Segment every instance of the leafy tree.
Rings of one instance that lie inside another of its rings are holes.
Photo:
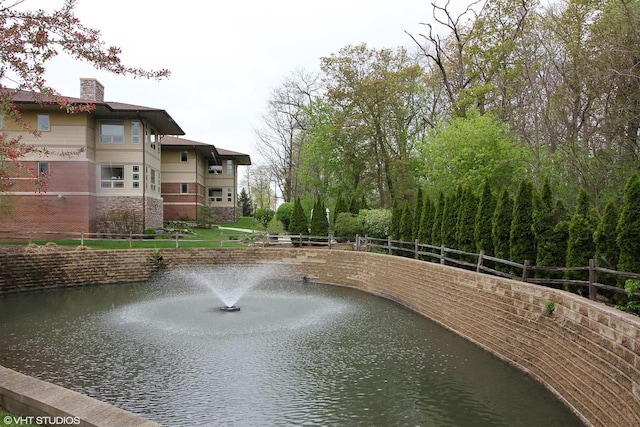
[[[484,250],[487,255],[493,255],[494,251],[492,232],[492,218],[496,208],[496,199],[492,191],[491,186],[488,180],[485,180],[483,187],[482,194],[480,199],[475,217],[474,234],[477,252]]]
[[[531,182],[527,180],[523,180],[520,184],[516,196],[513,209],[513,216],[511,224],[510,237],[510,260],[521,263],[527,260],[535,263],[536,258],[535,243],[535,237],[532,230],[533,210],[533,186]]]
[[[22,129],[40,137],[40,133],[25,122],[17,104],[13,102],[12,95],[16,89],[33,92],[36,101],[43,103],[55,103],[70,113],[91,111],[95,106],[91,104],[80,104],[74,103],[62,96],[53,88],[47,84],[45,77],[48,63],[62,52],[82,61],[86,61],[97,69],[104,70],[117,74],[150,79],[161,79],[169,76],[169,70],[150,71],[124,65],[120,57],[121,49],[114,46],[106,47],[98,30],[85,27],[75,15],[76,0],[66,0],[60,9],[48,13],[41,9],[34,11],[23,10],[18,7],[22,1],[0,2],[0,82],[12,81],[16,88],[9,88],[0,83],[0,114],[4,115],[6,120],[14,120]],[[19,162],[27,153],[36,152],[47,153],[30,145],[22,143],[20,138],[10,138],[0,129],[0,193],[7,191],[12,186],[8,178],[18,175],[35,178],[36,190],[42,190],[44,183],[42,177],[38,178],[37,171],[31,171]]]
[[[288,230],[289,226],[293,213],[294,208],[294,204],[290,202],[284,202],[277,208],[275,216],[283,225],[284,230]]]
[[[349,209],[348,211],[354,215],[358,215],[360,208],[359,203],[356,197],[354,196],[350,199]]]
[[[255,213],[255,219],[265,230],[269,223],[275,215],[274,211],[268,208],[258,208]]]
[[[502,259],[509,259],[510,253],[510,232],[513,215],[513,200],[506,187],[503,187],[497,202],[495,211],[492,220],[492,234],[495,257]]]
[[[318,197],[314,206],[310,223],[310,234],[313,236],[328,236],[329,227],[325,209],[324,202]]]
[[[251,199],[244,187],[243,187],[240,193],[238,201],[239,206],[241,210],[241,216],[252,216],[253,211],[252,203]]]
[[[308,221],[303,209],[300,198],[299,197],[295,199],[294,206],[289,225],[289,233],[293,235],[307,235],[309,231]]]
[[[422,172],[436,188],[455,188],[459,186],[479,189],[487,180],[492,188],[499,188],[519,179],[526,174],[528,152],[521,146],[509,132],[507,126],[490,114],[481,115],[475,112],[464,118],[455,118],[449,123],[445,122],[429,134],[421,148],[422,155],[424,159]]]
[[[547,228],[540,228],[540,225],[534,225],[534,233],[537,233],[536,257],[536,265],[541,266],[552,266],[559,267],[566,266],[567,244],[569,236],[569,222],[566,217],[565,213],[566,209],[560,201],[557,201],[552,210],[550,216],[545,215],[543,200],[546,196],[541,197],[534,204],[538,203],[537,208],[534,206],[534,224],[538,221],[544,219],[547,223]],[[562,278],[563,274],[560,272],[555,272],[539,271],[535,276],[543,278]]]

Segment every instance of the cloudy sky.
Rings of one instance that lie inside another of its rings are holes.
[[[213,144],[218,147],[250,154],[255,164],[260,162],[254,133],[272,91],[297,68],[319,72],[320,58],[337,52],[344,46],[364,43],[373,48],[405,46],[413,50],[414,43],[405,31],[416,35],[426,28],[419,23],[431,20],[430,0],[327,0],[315,2],[300,0],[257,0],[233,1],[169,0],[78,0],[76,13],[83,24],[100,30],[107,45],[115,45],[122,48],[125,65],[150,69],[170,68],[172,77],[161,82],[141,80],[100,72],[85,64],[60,56],[49,65],[47,82],[65,96],[79,96],[79,78],[96,77],[105,87],[105,100],[165,109],[185,131],[185,138]],[[24,0],[24,8],[49,10],[61,6],[64,0]]]

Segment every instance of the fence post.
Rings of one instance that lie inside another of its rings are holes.
[[[328,235],[328,248],[331,249],[331,244],[332,236],[330,235]]]
[[[176,232],[175,235],[175,248],[177,249],[179,246],[178,232]]]
[[[392,249],[391,236],[388,236],[387,239],[388,254],[391,255],[392,253]]]
[[[132,247],[132,232],[130,232],[129,235],[129,240],[130,250]]]
[[[529,268],[530,264],[529,260],[525,260],[523,265],[522,280],[522,281],[526,282],[528,278]]]
[[[595,259],[590,259],[589,262],[589,297],[592,301],[597,299],[597,289],[594,284],[597,280],[596,261]]]
[[[483,266],[483,262],[484,250],[480,250],[480,252],[478,258],[477,268],[476,270],[477,272],[481,272],[481,267]]]
[[[445,265],[445,248],[444,244],[441,245],[440,258],[440,263],[441,265]]]
[[[360,250],[360,238],[359,234],[356,234],[356,251],[359,252]]]
[[[418,255],[419,249],[419,243],[418,239],[415,239],[414,244],[414,258],[417,259],[419,258],[419,253]]]
[[[84,246],[84,234],[85,233],[81,232],[81,245],[79,246]]]

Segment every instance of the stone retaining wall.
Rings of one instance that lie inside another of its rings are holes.
[[[279,270],[299,279],[306,275],[312,281],[352,287],[394,300],[426,316],[512,363],[542,382],[589,424],[596,426],[640,426],[640,318],[566,292],[411,259],[378,254],[318,249],[251,248],[247,249],[189,249],[161,250],[163,268],[194,265],[274,263],[288,267]],[[0,258],[0,292],[13,292],[44,287],[146,280],[158,270],[151,250],[130,250],[126,251],[85,251],[7,256]],[[544,306],[547,301],[555,302],[556,311],[550,316]]]

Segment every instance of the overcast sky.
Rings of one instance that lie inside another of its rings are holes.
[[[100,29],[105,44],[120,46],[125,65],[150,69],[170,68],[172,77],[161,82],[141,80],[100,72],[85,64],[59,57],[50,64],[47,78],[50,85],[66,96],[79,96],[79,78],[96,77],[105,87],[105,100],[165,109],[186,133],[185,138],[213,144],[217,147],[250,154],[254,164],[261,161],[257,152],[254,133],[272,90],[297,68],[319,72],[320,58],[336,53],[343,47],[365,42],[371,49],[404,46],[413,50],[415,44],[404,31],[416,35],[426,29],[419,22],[430,21],[431,11],[430,0],[328,0],[313,2],[301,0],[257,0],[210,2],[191,0],[113,0],[107,1],[77,0],[77,16],[85,26]],[[30,9],[44,8],[48,10],[61,7],[63,0],[25,0],[24,6]]]

